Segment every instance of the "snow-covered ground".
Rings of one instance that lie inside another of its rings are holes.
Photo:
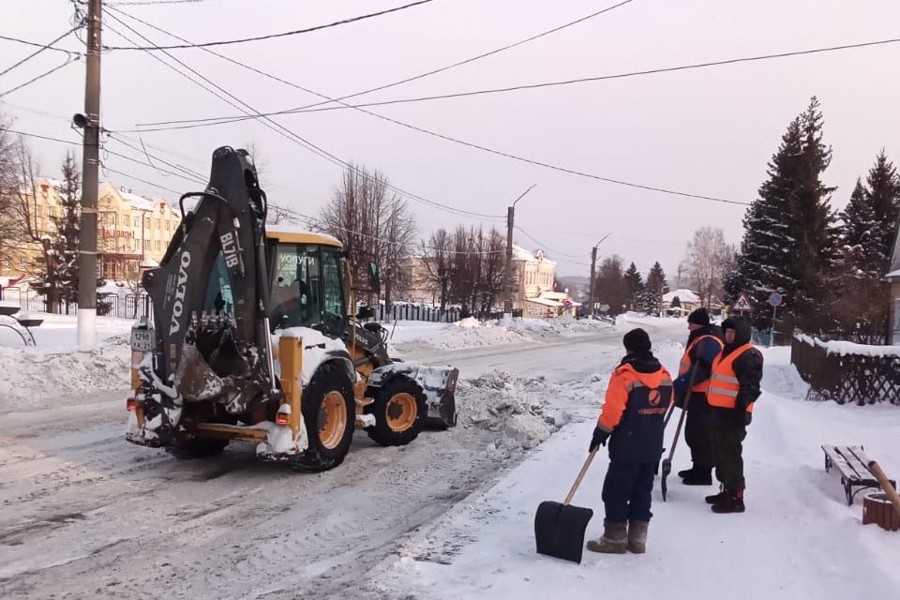
[[[232,444],[220,458],[180,462],[161,451],[128,445],[124,440],[129,322],[101,321],[107,341],[92,352],[74,351],[74,320],[48,329],[37,350],[0,347],[0,598],[369,598],[373,599],[587,597],[700,599],[728,594],[749,598],[796,598],[894,597],[900,585],[893,563],[900,548],[900,535],[861,525],[861,501],[847,508],[837,475],[823,473],[821,443],[862,443],[894,479],[900,474],[900,409],[895,406],[856,407],[804,402],[805,387],[788,363],[787,349],[766,350],[765,386],[746,443],[748,512],[742,515],[713,515],[701,498],[715,488],[687,488],[671,476],[669,502],[661,503],[657,489],[647,555],[603,556],[586,552],[581,566],[534,554],[533,516],[542,499],[562,500],[583,460],[608,374],[622,356],[621,334],[637,324],[649,330],[659,357],[674,371],[687,333],[685,321],[625,315],[617,323],[520,321],[511,326],[398,322],[390,344],[406,360],[460,367],[458,427],[442,432],[426,432],[406,448],[380,448],[359,431],[344,465],[323,474],[301,475],[255,460],[251,445]],[[599,536],[602,523],[600,492],[607,459],[600,455],[576,496],[575,504],[596,509],[587,535]],[[674,462],[675,471],[687,465],[687,448],[681,443]]]

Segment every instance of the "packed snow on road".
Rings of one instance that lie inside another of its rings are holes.
[[[533,598],[706,598],[735,593],[746,598],[814,598],[895,597],[900,581],[894,562],[900,550],[900,535],[861,524],[861,499],[848,508],[838,474],[824,472],[821,444],[861,444],[895,480],[900,472],[900,410],[890,405],[859,407],[805,401],[807,388],[789,362],[788,348],[766,349],[763,388],[745,444],[747,513],[735,515],[713,515],[702,499],[716,488],[683,486],[671,475],[667,503],[655,485],[647,554],[612,556],[587,552],[580,566],[535,553],[533,526],[535,510],[542,500],[562,501],[583,462],[609,374],[623,355],[622,334],[637,325],[649,331],[657,357],[675,373],[687,334],[684,320],[646,318],[629,314],[614,324],[568,320],[446,324],[401,322],[387,325],[393,353],[407,360],[460,368],[458,427],[423,434],[409,446],[382,449],[359,431],[342,466],[320,474],[300,474],[256,460],[253,445],[232,443],[220,457],[179,462],[164,451],[129,445],[124,438],[129,375],[128,321],[100,319],[101,344],[92,351],[75,350],[74,318],[58,317],[34,331],[38,347],[23,349],[12,337],[0,340],[0,598],[366,598],[377,599]],[[572,503],[596,510],[586,536],[599,537],[602,527],[601,487],[608,460],[602,450]],[[690,465],[683,441],[675,453],[674,471]],[[666,432],[668,447],[675,428]]]

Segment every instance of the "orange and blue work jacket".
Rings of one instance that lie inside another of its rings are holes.
[[[625,462],[657,462],[662,452],[664,423],[664,416],[673,400],[673,384],[669,373],[663,366],[650,373],[640,372],[630,364],[626,363],[616,368],[610,379],[603,408],[597,424],[601,429],[611,432],[609,444],[610,459]]]
[[[706,352],[709,356],[708,362],[711,363],[715,356],[722,351],[723,343],[717,336],[710,334],[705,334],[695,339],[686,349],[682,356],[679,367],[679,379],[686,378],[692,366],[692,362],[691,353],[705,343],[705,347]],[[694,379],[694,384],[690,391],[694,393],[706,393],[709,387],[709,372],[703,369],[699,369],[699,365],[693,366],[697,372]],[[687,388],[687,383],[683,383],[682,386]]]
[[[714,360],[710,380],[710,385],[707,395],[708,406],[729,409],[738,409],[737,400],[740,390],[740,384],[734,369],[734,361],[754,346],[750,342],[735,349],[723,359],[721,354]],[[752,413],[755,402],[750,402],[745,410]]]

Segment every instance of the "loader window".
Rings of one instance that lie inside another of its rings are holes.
[[[294,244],[281,244],[276,249],[271,298],[272,308],[270,316],[273,328],[284,328],[301,326],[308,327],[322,322],[322,312],[319,247]]]
[[[207,286],[205,296],[204,311],[211,314],[230,313],[234,313],[234,302],[227,270],[224,259],[223,254],[219,252],[207,281]]]
[[[345,324],[345,314],[343,292],[343,279],[341,273],[341,256],[338,250],[326,248],[322,248],[323,293],[324,307],[324,322],[327,332],[335,336],[339,336],[343,333]]]

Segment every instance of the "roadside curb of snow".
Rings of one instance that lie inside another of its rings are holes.
[[[90,350],[51,352],[28,348],[23,350],[0,348],[0,413],[46,407],[50,403],[64,403],[65,397],[71,395],[127,388],[129,384],[130,349],[124,336],[117,336],[98,348]]]

